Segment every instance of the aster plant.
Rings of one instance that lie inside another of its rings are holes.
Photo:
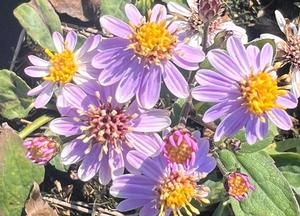
[[[265,35],[248,42],[246,30],[236,25],[229,16],[236,13],[232,8],[232,2],[217,0],[145,0],[137,1],[103,0],[96,8],[101,10],[88,19],[86,10],[83,14],[90,22],[62,23],[55,11],[61,11],[51,0],[52,5],[46,0],[35,0],[17,7],[14,13],[23,28],[11,66],[17,71],[0,70],[0,120],[6,120],[18,133],[4,124],[0,128],[0,212],[6,215],[19,215],[13,204],[25,202],[31,181],[35,181],[41,185],[41,197],[57,215],[86,215],[133,215],[149,216],[236,215],[300,216],[297,198],[299,194],[299,119],[298,105],[299,35],[296,21],[290,22],[276,10],[276,18],[286,40],[270,35]],[[31,51],[25,58],[17,58],[20,46]],[[30,216],[30,210],[26,204],[24,211]],[[21,59],[30,60],[18,66]],[[36,200],[26,202],[37,204]],[[25,32],[26,40],[21,40]]]
[[[130,104],[121,104],[117,102],[114,96],[116,86],[110,86],[102,89],[96,82],[91,84],[88,88],[92,88],[96,91],[94,96],[88,95],[79,87],[73,84],[67,84],[63,90],[62,93],[70,107],[74,112],[67,113],[61,117],[53,120],[50,124],[50,129],[55,133],[66,136],[74,136],[76,137],[65,146],[61,153],[62,163],[67,165],[75,163],[82,160],[81,166],[79,167],[78,174],[79,178],[84,181],[88,181],[98,173],[99,175],[99,180],[101,184],[108,184],[113,177],[123,174],[126,163],[126,155],[129,150],[133,148],[145,153],[146,155],[151,156],[158,154],[162,142],[160,138],[156,133],[164,129],[170,125],[170,120],[166,111],[157,109],[147,110],[140,109],[135,101]]]
[[[116,99],[121,103],[127,101],[136,96],[139,105],[145,108],[150,108],[154,106],[159,99],[162,79],[170,91],[176,96],[182,98],[187,98],[189,95],[189,88],[188,83],[175,65],[187,70],[198,70],[200,62],[204,60],[204,54],[201,48],[194,48],[181,41],[178,36],[178,26],[175,22],[167,20],[167,10],[165,6],[157,4],[149,12],[147,17],[142,16],[135,6],[131,4],[126,4],[124,9],[130,24],[111,16],[103,16],[99,19],[103,29],[116,36],[103,41],[99,54],[94,57],[92,62],[94,67],[102,70],[98,78],[100,84],[105,86],[118,83],[116,91]]]
[[[101,38],[100,36],[92,36],[86,40],[82,46],[79,49],[75,50],[77,43],[77,34],[72,31],[67,34],[65,40],[59,32],[54,32],[52,36],[53,41],[56,50],[45,49],[45,53],[49,59],[45,60],[33,55],[29,55],[28,58],[33,65],[26,68],[24,71],[28,76],[33,77],[42,78],[43,82],[32,90],[28,91],[28,96],[34,96],[38,95],[35,101],[34,105],[37,109],[43,107],[50,101],[55,91],[59,96],[62,88],[64,88],[65,84],[73,82],[79,84],[93,78],[89,75],[97,70],[91,67],[91,58],[95,53]]]

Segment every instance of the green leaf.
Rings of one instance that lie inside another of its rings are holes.
[[[7,119],[22,118],[26,117],[32,108],[32,102],[33,102],[32,98],[27,96],[27,93],[30,88],[24,80],[23,80],[13,72],[8,70],[0,70],[0,84],[1,82],[0,89],[0,115]]]
[[[257,39],[250,42],[247,44],[245,45],[247,46],[252,45],[256,46],[260,49],[262,49],[263,46],[268,43],[271,45],[272,45],[273,49],[273,51],[274,55],[276,52],[276,45],[274,39],[259,39],[257,40]]]
[[[147,15],[147,13],[151,8],[152,10],[152,8],[154,4],[154,0],[135,0],[134,3],[137,8],[138,8],[142,15]]]
[[[239,202],[231,197],[231,204],[235,215],[240,216],[299,216],[300,214],[299,207],[288,182],[274,164],[274,162],[271,157],[264,152],[246,153],[234,153],[227,150],[223,150],[219,152],[219,157],[225,167],[229,171],[235,171],[239,169],[242,173],[246,173],[250,178],[250,183],[255,185],[255,191],[250,191],[249,196],[246,200]]]
[[[300,147],[300,139],[298,138],[290,138],[292,139],[287,139],[282,141],[276,142],[276,151],[281,152],[286,151],[293,148],[297,148]]]
[[[285,177],[296,192],[300,194],[300,154],[291,152],[286,152],[282,153],[272,154],[271,156],[275,162],[275,164]]]
[[[229,212],[227,204],[226,206],[225,203],[219,203],[218,207],[216,209],[213,213],[212,216],[228,216],[230,215]]]
[[[128,20],[125,14],[124,9],[126,3],[130,3],[132,1],[128,0],[122,0],[124,1],[116,0],[102,0],[100,6],[101,15],[110,15],[116,17],[125,21],[127,21]]]
[[[0,128],[0,212],[2,212],[7,216],[14,216],[21,215],[21,212],[33,181],[40,182],[43,180],[44,172],[44,167],[37,165],[33,165],[30,161],[25,158],[25,150],[22,145],[22,141],[20,137],[10,128],[8,126]]]
[[[39,12],[40,17],[44,20],[44,22],[52,33],[56,31],[62,33],[61,28],[61,22],[58,15],[55,11],[51,4],[50,4],[48,0],[34,0],[33,3],[37,6],[36,8]]]
[[[50,31],[46,24],[44,23],[43,19],[39,14],[36,9],[35,9],[28,3],[23,3],[14,10],[14,15],[18,20],[19,22],[26,31],[31,38],[44,48],[48,48],[51,50],[55,50]]]
[[[245,136],[245,130],[241,130],[235,137],[241,141],[241,148],[239,152],[249,153],[254,152],[260,151],[268,146],[273,143],[274,139],[275,136],[279,134],[278,133],[276,126],[272,124],[269,124],[269,130],[267,136],[262,140],[258,140],[255,144],[251,145],[247,144],[247,142]]]
[[[187,4],[186,0],[162,0],[162,2],[167,3],[171,2],[175,2],[180,4],[183,5],[187,5]]]
[[[180,115],[184,106],[184,105],[186,101],[186,99],[182,99],[180,98],[176,100],[172,107],[171,112],[171,117],[170,115],[172,122],[172,127],[178,124],[179,123]]]

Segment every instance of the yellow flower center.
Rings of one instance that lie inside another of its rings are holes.
[[[168,141],[166,142],[165,149],[167,156],[171,162],[174,162],[178,164],[182,164],[184,163],[192,157],[192,154],[194,151],[191,145],[189,145],[184,139],[178,146],[174,146]],[[178,138],[177,136],[174,136],[174,141],[177,142]]]
[[[171,58],[171,54],[176,44],[177,40],[177,36],[169,32],[167,28],[166,20],[164,20],[159,23],[151,22],[147,22],[139,26],[133,26],[134,34],[130,38],[132,43],[128,46],[135,51],[136,54],[142,57],[149,62],[159,64],[161,59],[162,60],[167,58]]]
[[[246,182],[241,176],[237,175],[236,175],[228,179],[229,191],[228,191],[230,195],[234,196],[239,197],[243,196],[248,192],[249,188]]]
[[[178,172],[175,172],[161,180],[161,185],[156,189],[159,194],[160,203],[161,203],[159,216],[164,216],[167,209],[171,209],[174,216],[183,216],[179,209],[184,208],[188,215],[192,215],[192,213],[199,214],[199,210],[192,205],[191,202],[193,198],[198,199],[202,202],[202,199],[208,201],[202,198],[199,191],[197,186],[196,181],[192,176],[185,176]]]
[[[242,81],[241,84],[242,95],[246,101],[247,105],[249,111],[256,115],[260,117],[263,122],[264,120],[262,114],[271,109],[277,107],[284,108],[276,103],[278,96],[282,96],[287,94],[286,86],[279,87],[278,82],[282,78],[275,78],[269,73],[263,71],[259,73],[254,75],[250,75],[247,80]]]
[[[49,70],[50,74],[42,79],[54,82],[66,83],[71,82],[72,79],[78,68],[77,64],[76,63],[75,57],[73,52],[67,49],[66,49],[61,53],[53,53],[48,49],[46,49],[45,52],[50,58],[50,62],[51,64],[49,68]]]

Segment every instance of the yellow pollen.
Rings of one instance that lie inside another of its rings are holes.
[[[61,53],[53,53],[48,49],[46,49],[45,52],[50,58],[50,64],[49,70],[50,74],[42,79],[54,82],[66,83],[71,82],[72,79],[78,68],[75,59],[73,52],[67,49],[66,49]]]
[[[192,213],[199,213],[198,209],[191,205],[191,200],[196,197],[198,193],[196,181],[192,177],[188,176],[180,175],[180,173],[172,173],[171,175],[161,181],[161,185],[157,190],[160,196],[160,203],[161,203],[159,216],[164,216],[167,209],[172,209],[174,216],[181,215],[180,210],[183,207],[188,215],[192,215]]]
[[[191,146],[187,144],[187,142],[183,140],[179,146],[174,146],[168,142],[166,143],[165,148],[169,158],[171,162],[175,162],[176,163],[181,164],[185,163],[188,159],[190,159],[193,152],[193,150]],[[174,141],[177,142],[177,139],[176,141],[174,136]]]
[[[159,64],[162,59],[170,58],[172,52],[176,44],[177,40],[177,36],[172,34],[168,31],[167,26],[166,20],[164,20],[159,23],[151,22],[146,22],[139,27],[134,26],[134,33],[130,39],[132,43],[128,46],[135,51],[135,53],[149,62]]]
[[[247,104],[248,110],[257,116],[261,117],[261,121],[264,121],[264,118],[262,116],[265,112],[273,108],[277,107],[284,108],[276,103],[278,96],[283,96],[287,94],[286,86],[279,87],[278,82],[281,78],[276,79],[272,77],[272,75],[264,71],[254,75],[252,73],[248,79],[241,82],[241,86],[242,94]]]
[[[229,190],[228,192],[233,196],[239,197],[245,195],[247,193],[249,189],[246,182],[245,181],[241,176],[236,175],[228,180]]]

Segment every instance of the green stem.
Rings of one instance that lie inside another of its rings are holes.
[[[217,152],[213,152],[214,158],[216,159],[217,165],[217,166],[222,174],[224,176],[229,173],[227,169],[225,167],[222,162],[219,158],[219,154]]]
[[[45,124],[52,120],[54,117],[46,115],[43,115],[41,116],[33,121],[33,122],[27,125],[23,130],[19,132],[19,136],[23,139],[27,137],[29,135],[34,131],[38,129]]]

